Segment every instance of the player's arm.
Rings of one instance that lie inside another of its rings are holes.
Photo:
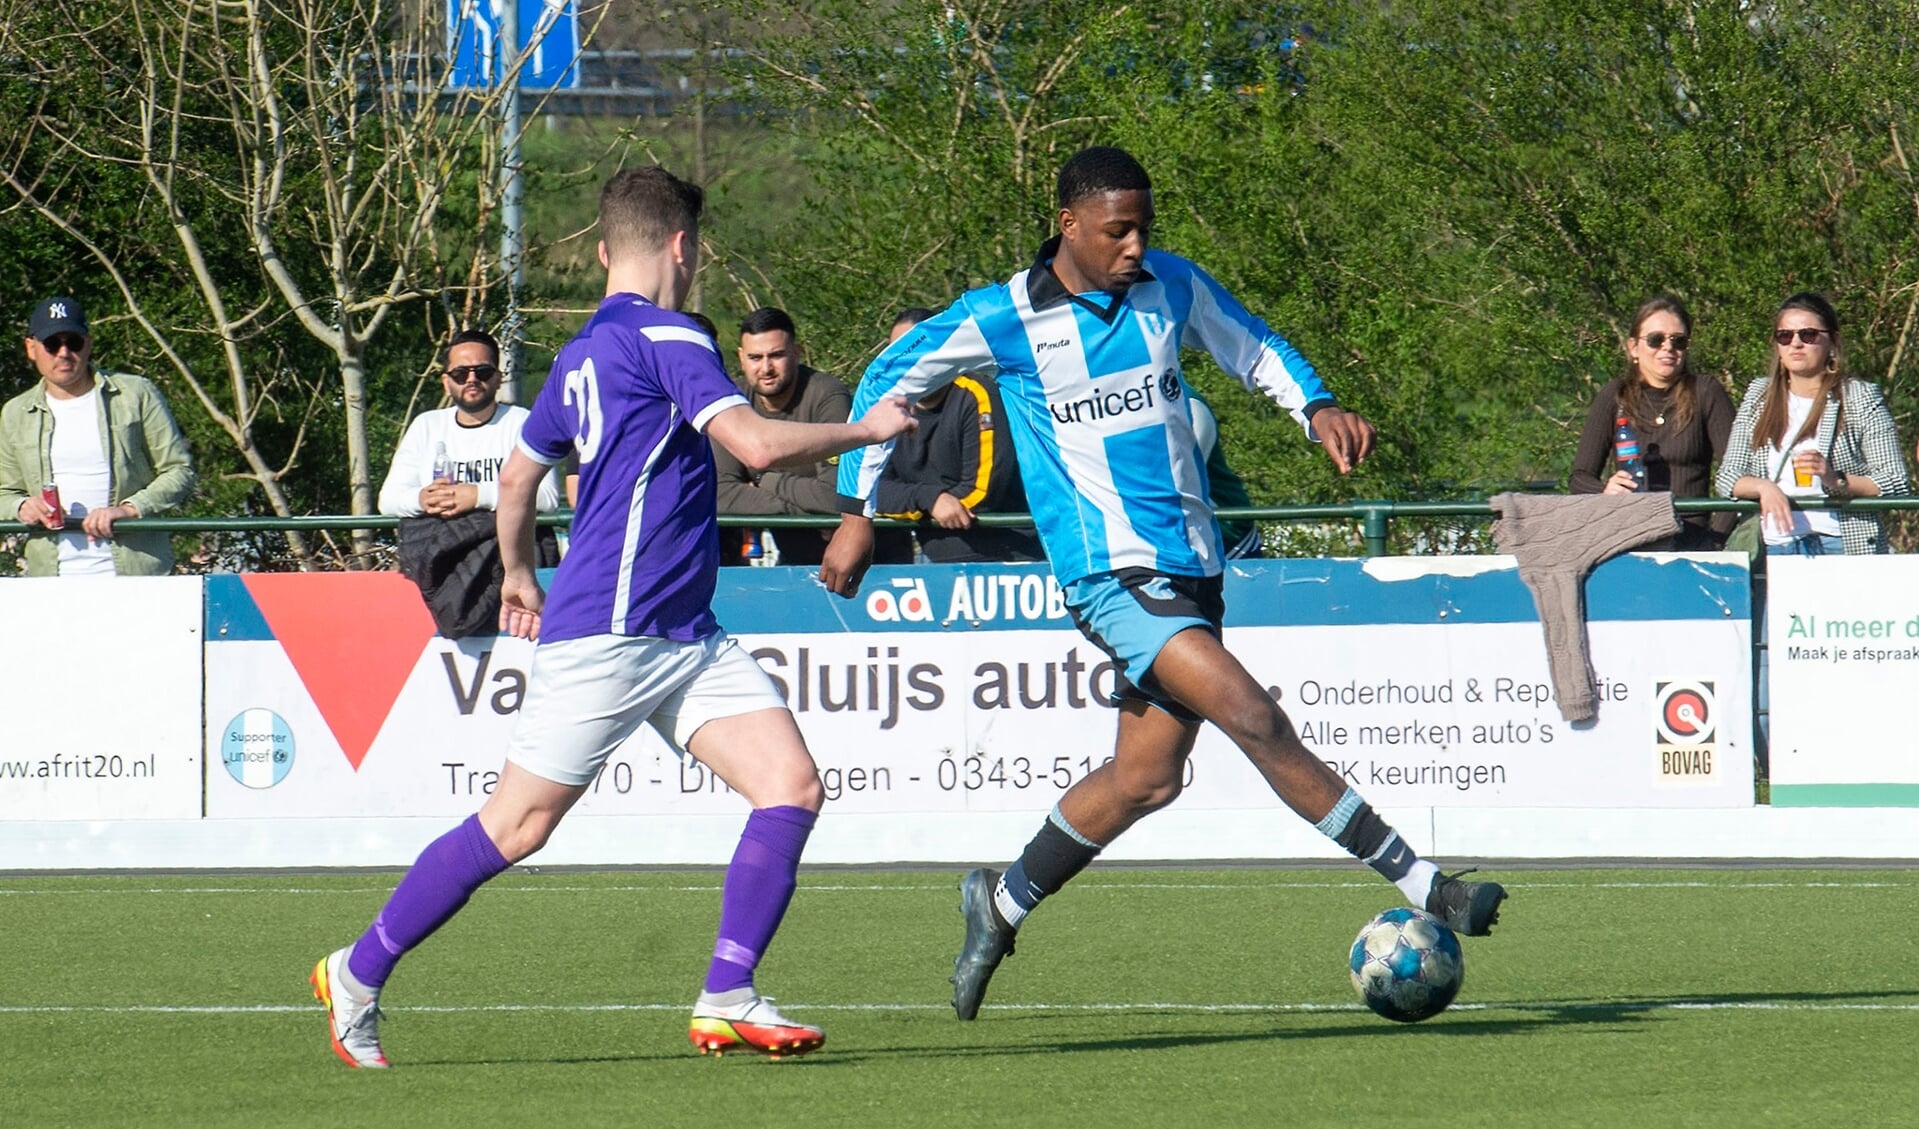
[[[967,371],[995,375],[999,365],[966,296],[944,311],[918,324],[883,351],[866,370],[854,395],[853,410],[857,413],[886,395],[901,395],[915,402]],[[855,594],[871,561],[875,486],[891,454],[890,442],[845,453],[839,461],[837,488],[842,521],[823,556],[819,580],[832,592],[849,598]]]
[[[499,481],[496,527],[503,573],[501,592],[502,605],[500,625],[502,632],[523,638],[537,639],[544,595],[535,576],[534,520],[542,488],[553,468],[534,459],[518,446],[509,455]]]
[[[1323,446],[1340,472],[1345,474],[1371,453],[1377,436],[1372,425],[1358,414],[1341,408],[1310,363],[1287,341],[1249,311],[1205,272],[1189,264],[1190,304],[1184,343],[1205,348],[1222,369],[1250,389],[1262,391],[1304,425],[1309,438]]]
[[[818,461],[876,443],[890,443],[893,437],[915,426],[909,402],[902,396],[889,396],[872,403],[858,420],[842,423],[806,423],[761,417],[742,401],[720,411],[706,423],[707,436],[728,448],[748,469],[761,473],[781,463]]]

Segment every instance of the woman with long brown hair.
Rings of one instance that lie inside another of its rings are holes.
[[[1716,488],[1722,496],[1758,500],[1766,553],[1808,555],[1890,553],[1879,514],[1796,509],[1792,498],[1898,496],[1909,494],[1907,472],[1893,419],[1878,386],[1846,375],[1839,317],[1829,300],[1816,292],[1799,292],[1784,300],[1775,319],[1773,363],[1768,377],[1749,385],[1732,428],[1728,451],[1720,467]]]
[[[1683,302],[1671,295],[1658,295],[1643,301],[1635,312],[1625,344],[1626,372],[1601,388],[1590,409],[1575,456],[1570,482],[1571,493],[1630,493],[1640,489],[1671,493],[1676,497],[1708,497],[1714,461],[1725,454],[1734,414],[1731,398],[1716,378],[1695,375],[1688,366],[1693,322]],[[1730,515],[1688,515],[1677,535],[1658,548],[1718,549],[1731,527]],[[1616,466],[1610,477],[1601,478],[1612,455],[1617,422],[1622,416],[1635,428],[1644,465],[1644,482]]]

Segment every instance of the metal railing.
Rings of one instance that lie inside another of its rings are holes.
[[[1215,511],[1220,519],[1298,524],[1356,522],[1366,556],[1386,555],[1394,521],[1409,519],[1492,519],[1496,516],[1489,501],[1379,501],[1223,508]],[[115,524],[119,528],[177,533],[274,532],[332,532],[395,529],[400,518],[382,515],[232,516],[228,517],[176,516],[129,519]],[[1900,498],[1794,499],[1797,508],[1849,512],[1919,512],[1919,497]],[[718,519],[722,527],[783,528],[829,528],[839,523],[835,515],[722,515]],[[1755,513],[1757,502],[1699,498],[1674,500],[1675,510],[1682,515],[1720,512]],[[1030,527],[1033,521],[1027,514],[978,514],[975,520],[988,527]],[[0,521],[0,537],[27,532],[38,534],[51,532],[12,521]],[[539,515],[540,524],[565,527],[572,523],[571,510]],[[914,523],[883,518],[877,525],[910,528]]]

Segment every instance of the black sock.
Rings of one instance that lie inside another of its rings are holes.
[[[1102,848],[1071,829],[1056,808],[1024,850],[1020,858],[1004,874],[995,895],[995,903],[1003,918],[1015,927],[1040,901],[1061,889],[1096,857]]]

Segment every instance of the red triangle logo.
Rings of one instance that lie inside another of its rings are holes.
[[[327,574],[244,574],[242,580],[356,773],[436,628],[417,587],[402,575],[388,572],[351,572]]]

